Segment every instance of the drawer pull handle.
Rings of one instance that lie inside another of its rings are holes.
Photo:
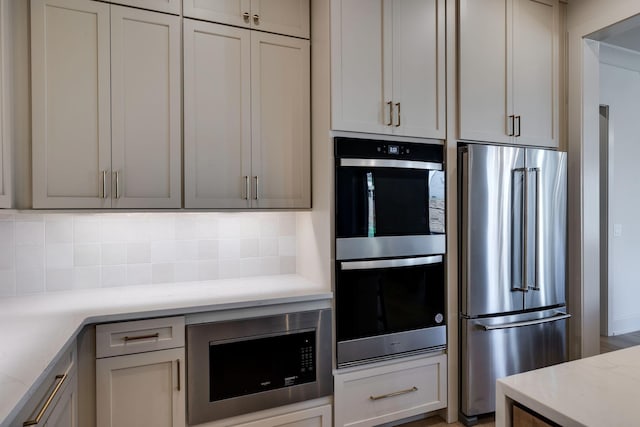
[[[181,376],[180,369],[181,371],[180,363],[180,359],[176,359],[177,367],[177,391],[180,391],[181,389]]]
[[[23,423],[23,426],[31,426],[39,424],[39,423],[51,404],[67,377],[67,374],[56,375],[55,379],[58,382],[52,392],[47,399],[43,406],[38,413],[34,419],[28,420]]]
[[[418,388],[414,386],[413,388],[402,390],[395,392],[377,396],[370,396],[369,399],[373,401],[391,397],[397,396],[414,392],[418,391]]]
[[[146,339],[159,338],[159,333],[155,333],[153,334],[146,335],[140,336],[136,336],[132,337],[126,336],[124,338],[125,343],[131,341],[144,340]]]

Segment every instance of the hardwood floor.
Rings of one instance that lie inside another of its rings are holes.
[[[637,331],[629,333],[615,336],[606,337],[608,336],[600,336],[600,352],[604,353],[621,349],[637,345],[640,345],[640,331]]]
[[[447,424],[445,420],[438,416],[434,416],[421,420],[414,421],[397,426],[399,427],[461,427],[465,426],[462,423],[458,422],[450,424]],[[478,419],[478,423],[475,427],[495,427],[495,420],[494,416],[486,416]]]

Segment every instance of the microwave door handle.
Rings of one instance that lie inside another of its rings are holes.
[[[401,267],[407,267],[427,265],[441,263],[443,259],[443,255],[436,255],[434,256],[418,257],[395,259],[374,260],[364,261],[351,261],[341,262],[340,265],[341,270],[362,270],[386,268]]]
[[[374,167],[389,168],[413,169],[430,170],[443,170],[443,163],[392,159],[372,159],[350,158],[341,158],[339,164],[341,167],[365,167],[370,168]]]

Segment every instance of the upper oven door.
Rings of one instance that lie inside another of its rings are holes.
[[[395,159],[342,158],[337,160],[336,175],[336,255],[338,260],[445,253],[445,176],[441,163]]]

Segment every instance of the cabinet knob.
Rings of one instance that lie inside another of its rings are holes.
[[[245,13],[242,13],[243,18],[246,23],[248,23],[250,18],[250,14],[247,12],[243,12]]]
[[[253,17],[254,24],[259,24],[260,16],[258,14],[254,14]]]

